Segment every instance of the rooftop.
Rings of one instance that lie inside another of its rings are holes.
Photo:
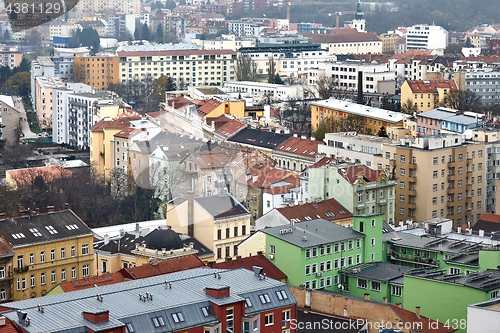
[[[290,137],[290,135],[284,134],[280,134],[272,132],[267,132],[261,131],[254,129],[249,128],[245,128],[240,131],[229,139],[229,141],[243,144],[250,145],[267,149],[274,149],[278,147]]]
[[[72,172],[60,166],[45,166],[41,167],[25,168],[20,169],[6,170],[6,176],[9,176],[16,182],[17,186],[31,185],[38,177],[42,177],[44,182],[47,183],[52,182],[58,179],[71,177]]]
[[[460,274],[448,274],[443,270],[413,269],[406,273],[407,276],[422,278],[442,282],[460,285],[488,292],[492,290],[500,288],[500,270],[493,270],[489,269],[485,271],[469,273],[465,276],[461,276]]]
[[[306,248],[350,239],[363,238],[364,234],[323,219],[317,219],[309,221],[296,224],[289,228],[282,226],[261,229],[262,232],[292,244],[301,248]]]
[[[311,105],[322,107],[332,110],[336,110],[344,112],[363,117],[375,119],[385,121],[389,123],[398,123],[403,121],[408,116],[402,113],[398,112],[390,111],[369,106],[354,103],[346,101],[330,98],[330,99],[312,102]]]
[[[318,151],[318,145],[322,145],[324,142],[295,137],[290,137],[285,141],[278,147],[274,149],[274,154],[285,154],[299,156],[303,158],[310,159],[314,160]]]
[[[252,266],[258,266],[263,268],[262,274],[263,273],[270,278],[278,280],[286,279],[287,275],[283,272],[276,266],[265,256],[261,252],[256,255],[254,255],[244,258],[238,256],[235,258],[226,258],[226,260],[222,262],[216,263],[210,266],[214,268],[227,269],[231,269],[244,268],[252,271]]]
[[[385,282],[402,277],[407,272],[411,270],[411,267],[404,266],[383,262],[379,262],[375,263],[371,263],[358,265],[348,269],[344,271],[347,275],[356,277]]]
[[[311,202],[288,207],[278,208],[276,210],[291,222],[304,222],[319,218],[329,221],[334,221],[344,219],[351,218],[352,214],[337,201],[333,198],[325,200],[319,200],[315,202]]]

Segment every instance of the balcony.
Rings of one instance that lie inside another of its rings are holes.
[[[26,272],[30,269],[29,268],[28,266],[21,266],[23,267],[18,267],[14,268],[14,272],[17,273],[21,273]]]
[[[455,192],[455,188],[453,187],[448,187],[447,190],[447,194],[453,194]]]
[[[408,194],[411,196],[416,196],[417,192],[416,193],[416,189],[410,189],[409,191],[408,189]]]
[[[409,170],[416,170],[417,166],[417,164],[410,163],[409,166]]]
[[[416,203],[408,203],[408,208],[411,209],[416,209]]]
[[[409,182],[415,183],[417,181],[416,176],[412,176],[410,175],[408,179]]]
[[[452,168],[456,167],[456,162],[454,161],[450,162],[447,163],[448,168]]]
[[[430,267],[439,267],[439,260],[411,255],[396,253],[395,251],[391,251],[390,258],[391,260],[395,260],[399,261],[412,263]]]

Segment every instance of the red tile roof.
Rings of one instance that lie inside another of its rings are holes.
[[[482,230],[486,232],[487,233],[491,233],[500,230],[500,215],[498,214],[487,213],[483,213],[480,218],[471,228],[475,231]]]
[[[380,175],[384,172],[381,170],[375,170],[370,168],[365,165],[353,165],[346,167],[338,167],[338,173],[344,178],[352,184],[353,184],[358,180],[359,176],[363,177],[364,181],[369,182],[374,182],[379,179]]]
[[[236,119],[233,119],[228,122],[227,122],[218,128],[217,128],[215,132],[219,135],[225,138],[228,138],[235,134],[241,130],[247,127],[248,126],[244,123]]]
[[[408,80],[407,82],[409,86],[413,93],[432,93],[437,91],[437,88],[443,88],[450,89],[450,91],[459,91],[454,80],[432,80],[428,81],[420,80]]]
[[[129,113],[124,113],[114,119],[105,118],[100,121],[93,126],[89,129],[93,132],[103,131],[106,128],[112,128],[117,129],[126,128],[130,126],[130,121],[135,120],[140,120],[141,116],[135,112],[131,114]]]
[[[336,200],[332,198],[332,199],[323,200],[318,202],[313,202],[280,208],[276,210],[289,220],[297,219],[301,222],[304,222],[313,219],[321,218],[330,221],[334,221],[342,219],[351,218],[352,214]]]
[[[322,145],[324,142],[295,137],[291,137],[278,146],[280,147],[274,148],[275,152],[290,154],[299,156],[311,159],[315,159],[318,152],[318,145]]]
[[[281,186],[275,183],[273,184],[269,184],[270,186],[264,189],[264,192],[267,193],[275,195],[278,194],[284,194],[289,193],[290,189],[296,188],[300,186],[300,177],[296,175],[291,175],[288,177],[283,179],[278,181],[278,182],[282,182],[286,183]]]
[[[447,333],[456,332],[456,330],[451,327],[445,327],[445,325],[441,323],[437,323],[437,327],[435,327],[435,320],[433,320],[423,316],[418,316],[413,312],[404,309],[392,304],[388,304],[393,310],[401,319],[404,322],[416,329],[418,328],[420,333]]]
[[[0,256],[11,254],[13,255],[12,249],[12,245],[2,236],[0,234]]]
[[[318,161],[310,166],[308,167],[311,168],[319,168],[330,165],[334,160],[333,158],[328,157],[324,156],[326,157],[323,157]]]
[[[11,319],[5,318],[5,326],[2,326],[1,328],[1,332],[4,333],[22,333],[26,332],[19,324],[14,321],[9,320]],[[5,310],[9,310],[11,309],[5,308]]]
[[[47,166],[43,167],[38,167],[7,170],[5,174],[9,174],[19,187],[20,186],[33,183],[38,176],[42,177],[45,183],[49,183],[58,179],[71,177],[72,172],[59,166]]]
[[[185,106],[190,104],[191,102],[190,100],[186,98],[182,95],[178,96],[176,96],[176,97],[167,101],[167,105],[174,108],[175,109],[179,109]]]
[[[125,279],[138,279],[150,277],[195,268],[206,266],[195,254],[159,261],[157,265],[147,264],[140,266],[126,268],[122,268],[118,273],[121,273]]]
[[[245,258],[237,257],[231,260],[226,259],[225,261],[218,263],[209,264],[210,268],[211,267],[222,269],[233,269],[244,268],[252,271],[253,266],[258,266],[263,268],[263,273],[267,276],[274,279],[279,280],[287,279],[287,275],[283,272],[265,257],[261,252],[256,255],[250,256]]]
[[[200,117],[204,117],[208,114],[214,110],[221,104],[223,104],[219,101],[214,99],[210,99],[200,107],[198,108],[196,112]]]
[[[199,152],[195,152],[191,153],[191,160],[199,165],[200,168],[203,169],[209,168],[210,169],[225,168],[236,164],[244,158],[244,154],[242,153],[241,148],[235,145],[221,145],[212,149]]]
[[[409,50],[405,52],[400,54],[396,54],[392,56],[391,55],[391,59],[412,59],[412,58],[420,56],[420,57],[425,56],[432,56],[432,50]]]
[[[266,165],[255,164],[249,168],[248,178],[246,173],[242,175],[237,178],[237,182],[241,184],[246,184],[253,187],[268,188],[270,184],[288,177],[294,173]]]
[[[124,277],[121,273],[117,272],[110,274],[103,274],[103,275],[80,279],[70,281],[62,282],[58,285],[63,289],[64,292],[68,292],[85,289],[92,288],[95,286],[93,285],[101,286],[113,284],[126,281]]]
[[[128,127],[130,128],[126,128],[114,134],[114,137],[126,138],[127,139],[132,136],[137,134],[141,132],[141,130],[136,128],[134,128]]]

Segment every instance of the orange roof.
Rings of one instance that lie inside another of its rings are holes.
[[[189,105],[191,101],[187,99],[182,95],[178,96],[176,96],[176,97],[167,101],[167,104],[175,109],[179,109],[184,106],[187,105]]]
[[[428,56],[428,57],[432,56],[432,50],[409,50],[405,52],[400,54],[395,54],[391,56],[391,59],[401,59],[405,60],[414,58],[415,57],[419,57]]]
[[[215,132],[219,135],[223,136],[224,138],[228,138],[235,134],[239,131],[247,126],[246,124],[236,119],[233,119],[228,122],[224,123],[223,125],[218,128],[217,128]]]
[[[105,118],[100,121],[93,126],[89,129],[93,132],[103,131],[106,128],[113,128],[117,129],[126,128],[130,126],[130,121],[135,120],[140,120],[141,118],[140,114],[135,113],[131,114],[125,113],[114,119]]]
[[[384,172],[381,170],[375,170],[370,168],[365,165],[353,165],[346,167],[338,167],[338,173],[352,184],[354,184],[358,179],[361,175],[366,182],[374,182],[379,179],[380,175]]]
[[[233,259],[227,259],[224,261],[219,263],[209,264],[210,268],[211,267],[222,269],[233,269],[244,268],[248,270],[253,270],[253,266],[258,266],[263,268],[263,272],[269,277],[278,280],[286,279],[287,275],[283,272],[271,262],[260,252],[256,255],[250,256],[245,258],[241,258],[240,255]]]
[[[11,254],[13,255],[12,246],[4,237],[0,235],[0,256]]]
[[[327,157],[325,156],[323,157],[315,163],[308,167],[311,169],[312,168],[321,168],[321,167],[330,165],[334,160],[333,158]]]
[[[127,138],[127,139],[134,135],[138,134],[142,131],[141,129],[129,127],[130,128],[126,128],[114,134],[114,137]]]
[[[198,108],[196,112],[199,116],[203,117],[205,116],[214,110],[221,104],[223,104],[221,102],[214,99],[210,99],[200,107]]]
[[[296,188],[300,186],[300,177],[295,175],[291,175],[288,177],[283,179],[278,181],[278,182],[282,181],[288,183],[281,186],[277,185],[276,184],[264,189],[264,192],[270,194],[283,194],[288,193],[291,189]]]
[[[450,89],[450,91],[459,91],[454,80],[432,80],[428,81],[420,80],[406,80],[409,86],[413,93],[432,93],[436,92],[438,88],[446,89]]]
[[[238,183],[246,184],[253,187],[268,188],[270,184],[280,180],[282,180],[294,173],[286,171],[266,165],[262,164],[255,164],[251,166],[246,174],[243,174],[236,179]],[[248,173],[249,177],[246,177]]]
[[[423,316],[418,316],[413,312],[404,309],[392,304],[388,304],[393,310],[399,316],[403,322],[407,323],[411,323],[411,327],[419,328],[419,332],[424,333],[447,333],[456,332],[456,330],[450,326],[447,327],[443,324],[438,322],[436,328],[435,320],[433,320]]]
[[[36,177],[41,176],[46,184],[57,179],[70,177],[73,173],[70,171],[59,166],[46,166],[44,167],[25,168],[21,169],[7,170],[5,174],[9,174],[19,187],[20,186],[33,183]]]
[[[295,137],[291,137],[283,142],[279,147],[274,149],[275,151],[288,154],[297,155],[308,158],[313,159],[315,158],[318,152],[318,145],[322,145],[324,142]]]
[[[333,221],[352,217],[352,214],[336,200],[334,198],[315,202],[313,202],[280,208],[276,210],[289,220],[298,219],[301,223],[312,219],[321,218],[329,221]]]
[[[205,265],[195,254],[159,261],[157,265],[148,264],[140,266],[126,268],[122,268],[119,272],[125,279],[138,279],[150,277],[185,270],[201,267],[204,267]]]
[[[80,279],[70,281],[62,282],[61,281],[60,286],[64,292],[68,292],[85,289],[92,288],[96,285],[101,286],[123,282],[125,281],[124,277],[121,273],[118,272],[110,274],[103,274],[103,275]]]
[[[480,220],[481,220],[494,223],[500,223],[500,215],[498,214],[488,213],[486,212],[481,215]]]

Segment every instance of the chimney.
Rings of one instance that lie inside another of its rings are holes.
[[[104,236],[104,245],[107,245],[109,242],[109,234],[106,233]]]
[[[188,234],[190,237],[194,237],[194,192],[189,190],[188,195]]]
[[[459,226],[457,229],[457,233],[461,234],[462,230],[463,229]]]
[[[70,209],[70,207],[69,203],[65,203],[65,209],[68,210]]]
[[[252,182],[255,183],[258,179],[258,175],[253,175],[253,177]]]
[[[363,73],[362,71],[358,71],[358,79],[357,86],[358,84],[357,97],[357,104],[364,104],[363,101]]]
[[[228,263],[232,261],[232,257],[226,257],[225,260],[226,263]]]
[[[260,277],[261,274],[263,270],[263,268],[258,266],[252,266],[252,269],[256,277]]]
[[[465,233],[467,228],[467,223],[462,223],[461,227],[462,233],[466,234]]]
[[[484,230],[479,229],[481,230],[479,230],[479,235],[480,237],[484,237]]]
[[[401,302],[397,302],[395,305],[400,308],[404,308],[403,307]]]
[[[36,211],[36,215],[39,215],[40,211],[40,210],[41,209],[37,208],[34,210]]]
[[[6,324],[6,317],[2,316],[0,316],[0,327],[5,326]]]
[[[415,315],[416,313],[417,318],[421,319],[420,318],[420,306],[416,306]]]
[[[364,296],[364,300],[370,300],[370,294],[369,293],[365,293]]]
[[[383,299],[383,303],[387,304],[387,296],[384,296]]]
[[[54,212],[54,206],[47,206],[47,212],[51,213]]]

